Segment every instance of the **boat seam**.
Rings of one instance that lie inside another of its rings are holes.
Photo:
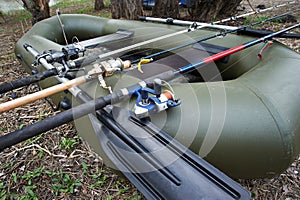
[[[288,158],[290,160],[292,159],[293,149],[289,142],[286,141],[291,141],[291,137],[289,133],[288,129],[285,124],[283,119],[275,107],[275,105],[261,92],[260,92],[259,88],[258,88],[254,86],[249,83],[249,80],[245,79],[243,83],[240,83],[243,85],[251,91],[262,103],[270,114],[275,123],[278,130],[280,134],[280,136],[285,148],[287,151],[284,152],[285,154]]]

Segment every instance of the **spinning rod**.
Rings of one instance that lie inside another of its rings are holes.
[[[279,15],[266,19],[256,22],[252,23],[248,25],[244,25],[239,27],[235,27],[232,29],[227,30],[211,36],[204,38],[191,42],[177,46],[172,48],[155,53],[147,56],[143,57],[143,59],[154,59],[154,57],[156,57],[172,51],[180,49],[194,44],[202,42],[218,37],[222,36],[226,36],[227,34],[236,32],[242,30],[247,30],[245,29],[256,25],[261,24],[278,19],[285,17],[292,13],[299,12],[300,10],[299,8],[292,11]],[[138,63],[142,60],[141,59],[137,59],[133,61],[131,61],[133,64]],[[282,35],[277,35],[280,36]]]
[[[129,97],[133,94],[138,90],[146,86],[152,87],[154,79],[160,79],[165,81],[169,81],[177,77],[181,74],[187,73],[200,68],[208,64],[221,59],[227,56],[238,52],[260,43],[263,42],[288,31],[299,27],[300,23],[277,32],[271,34],[264,37],[253,40],[229,49],[214,55],[207,57],[196,63],[184,66],[176,70],[168,71],[158,75],[154,77],[149,78],[137,84],[135,84],[129,87],[118,90],[104,97],[100,97],[96,99],[80,105],[51,117],[43,120],[34,124],[24,127],[24,128],[0,137],[0,151],[11,146],[30,138],[36,136],[53,128],[57,127],[74,120],[84,116],[96,110],[101,109],[110,104],[120,102],[125,99]],[[74,88],[78,90],[72,94],[75,96],[80,95],[80,89]],[[51,64],[45,63],[47,65]]]
[[[198,30],[202,28],[208,28],[223,29],[221,30],[228,29],[233,29],[237,27],[226,26],[222,25],[217,25],[218,23],[222,23],[235,20],[242,17],[248,16],[254,14],[265,12],[271,10],[293,4],[300,3],[297,1],[292,1],[290,2],[285,3],[278,5],[277,5],[261,10],[259,10],[244,14],[224,19],[214,22],[208,23],[192,22],[188,22],[189,28],[184,30],[169,34],[159,37],[148,40],[122,48],[100,55],[99,56],[100,59],[106,58],[113,55],[139,47],[145,45],[161,40],[189,32]],[[140,19],[143,20],[149,21],[153,20],[157,20],[157,22],[161,20],[165,22],[169,20],[170,19],[163,19],[148,17],[141,16]],[[185,21],[179,20],[181,22],[185,23]]]

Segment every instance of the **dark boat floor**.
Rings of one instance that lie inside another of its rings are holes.
[[[143,74],[137,70],[132,70],[127,72],[126,75],[136,77],[142,80],[151,77],[169,70],[175,70],[184,66],[191,64],[196,63],[209,56],[223,51],[228,49],[228,48],[220,46],[204,43],[197,43],[190,48],[189,48],[180,52],[170,52],[171,55],[165,57],[154,61],[150,63],[142,65]],[[207,81],[207,77],[203,78],[201,74],[201,70],[206,70],[210,68],[211,64],[205,66],[199,70],[196,70],[186,75],[185,76],[186,81],[191,82],[200,82]],[[226,57],[219,61],[226,64],[230,57]],[[216,75],[214,72],[210,77],[215,77]],[[213,81],[212,79],[208,81]]]

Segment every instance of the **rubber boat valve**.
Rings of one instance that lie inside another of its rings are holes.
[[[145,87],[141,87],[135,90],[133,94],[137,96],[136,102],[135,104],[134,111],[135,115],[139,118],[144,118],[148,117],[153,114],[156,113],[163,111],[169,108],[177,106],[181,104],[180,100],[175,97],[174,93],[168,90],[166,90],[162,91],[162,87],[161,80],[157,79],[155,79],[153,89],[146,86]]]

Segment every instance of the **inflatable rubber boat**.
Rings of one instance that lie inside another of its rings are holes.
[[[140,102],[133,98],[106,107],[96,121],[90,115],[76,120],[75,125],[81,135],[95,151],[105,158],[107,152],[101,148],[99,135],[108,133],[116,126],[113,132],[124,129],[129,130],[138,136],[139,131],[149,131],[151,126],[156,126],[155,130],[163,131],[228,175],[233,178],[258,178],[275,176],[286,170],[299,154],[300,134],[300,89],[300,55],[276,40],[267,48],[269,40],[264,44],[256,45],[185,74],[173,80],[158,81],[156,90],[144,90],[138,95]],[[35,24],[16,44],[15,53],[28,72],[42,72],[47,70],[37,62],[42,57],[56,60],[67,66],[59,72],[70,80],[96,69],[105,66],[117,66],[105,76],[78,86],[83,91],[93,98],[105,96],[112,92],[162,73],[195,63],[202,59],[255,39],[254,37],[235,34],[230,34],[203,42],[192,42],[221,32],[217,29],[202,28],[152,42],[147,41],[185,30],[187,27],[144,22],[107,19],[85,15],[61,15],[61,22],[56,16]],[[66,91],[51,96],[56,105],[63,109],[68,109],[78,103],[74,100],[72,93]],[[63,63],[58,53],[63,50],[67,52],[74,50],[84,54],[74,59],[69,57],[64,59],[74,60],[73,64]],[[50,77],[40,82],[41,87],[45,88],[58,84],[58,77]],[[41,57],[33,57],[23,45],[34,47]],[[132,113],[143,122],[143,127],[127,117]],[[157,93],[169,100],[167,104],[159,105],[163,100],[157,97]],[[194,44],[175,50],[168,50],[186,43]],[[149,98],[155,108],[146,107]],[[153,54],[159,55],[152,59],[144,59]],[[165,50],[169,51],[161,54]]]

